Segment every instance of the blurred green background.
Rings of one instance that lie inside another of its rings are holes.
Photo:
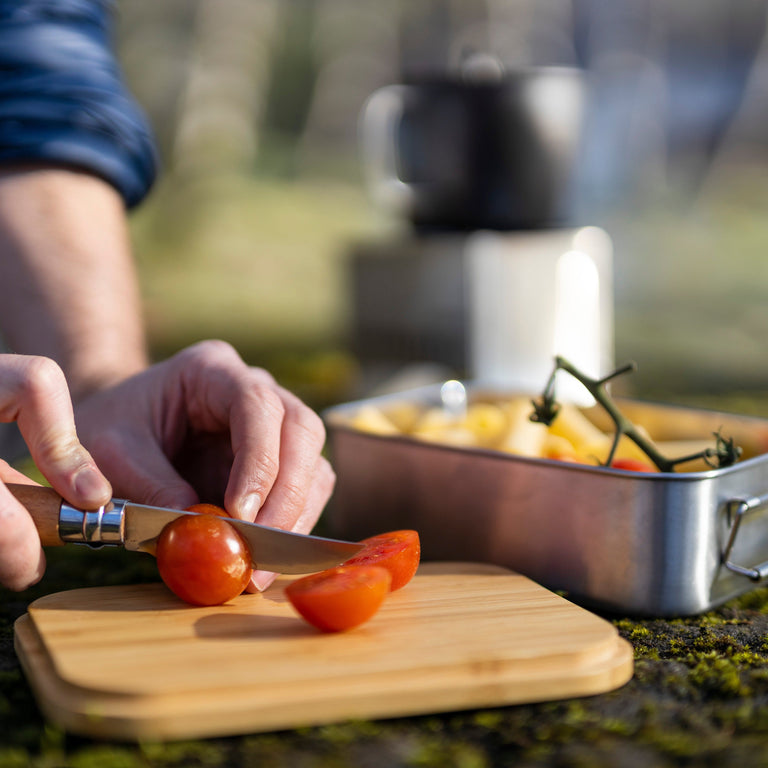
[[[374,207],[364,189],[356,123],[365,98],[379,86],[398,81],[404,72],[447,70],[467,48],[493,51],[506,65],[557,64],[584,66],[596,88],[589,176],[583,192],[583,215],[609,232],[615,243],[616,359],[638,362],[637,387],[645,393],[768,388],[767,304],[768,184],[768,61],[765,48],[765,3],[705,0],[667,5],[647,2],[597,3],[486,2],[358,3],[351,0],[222,0],[218,2],[133,0],[119,4],[118,46],[127,79],[154,125],[163,162],[162,179],[132,220],[153,355],[160,358],[196,339],[218,336],[233,342],[249,362],[266,365],[285,383],[319,406],[357,394],[360,370],[349,348],[350,323],[349,258],[353,243],[387,236],[408,226]]]

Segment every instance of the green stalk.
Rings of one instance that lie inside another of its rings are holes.
[[[589,377],[561,356],[556,356],[554,369],[548,380],[540,400],[532,402],[534,409],[531,420],[550,425],[560,412],[560,406],[555,397],[555,378],[558,371],[564,371],[580,382],[610,417],[616,428],[610,451],[604,465],[611,466],[621,437],[625,435],[635,443],[661,472],[672,472],[677,465],[701,458],[709,465],[716,468],[728,466],[736,462],[741,454],[741,449],[734,445],[733,438],[724,438],[718,433],[714,433],[715,446],[687,456],[670,459],[663,455],[654,444],[645,437],[630,420],[625,417],[611,397],[606,388],[608,383],[619,376],[636,370],[636,365],[631,362],[622,366],[603,378],[597,379]]]

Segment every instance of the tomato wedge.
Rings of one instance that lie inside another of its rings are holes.
[[[377,612],[390,590],[391,576],[387,569],[377,566],[339,566],[300,578],[290,583],[285,589],[285,594],[297,612],[308,622],[323,632],[341,632],[363,624]]]
[[[344,566],[364,566],[374,565],[386,568],[390,573],[392,578],[390,590],[394,591],[404,587],[413,577],[419,565],[421,552],[419,534],[414,530],[404,529],[380,534],[364,539],[361,543],[365,545],[363,550],[345,562]]]
[[[245,542],[235,529],[223,518],[228,517],[222,508],[214,508],[222,511],[180,516],[166,525],[158,539],[156,553],[159,574],[165,584],[182,600],[195,605],[216,605],[225,603],[242,593],[249,581],[252,573],[250,553]],[[196,508],[187,511],[201,511]]]

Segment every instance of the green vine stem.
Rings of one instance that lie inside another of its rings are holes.
[[[701,458],[710,466],[717,468],[733,465],[741,456],[741,449],[734,445],[733,438],[723,438],[719,432],[714,433],[715,446],[693,454],[672,459],[665,457],[652,442],[645,437],[630,420],[623,415],[607,391],[606,385],[617,377],[636,370],[636,365],[631,362],[622,366],[603,378],[594,379],[586,375],[561,356],[556,356],[555,365],[540,399],[531,401],[535,410],[530,417],[532,421],[540,422],[548,426],[554,421],[561,408],[555,397],[555,381],[557,372],[562,371],[572,376],[581,383],[610,417],[616,428],[610,451],[604,465],[611,466],[621,437],[625,435],[635,443],[662,472],[673,472],[677,465]]]

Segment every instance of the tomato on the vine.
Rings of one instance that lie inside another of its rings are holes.
[[[378,610],[390,590],[391,576],[388,570],[382,567],[369,565],[365,566],[339,566],[300,578],[290,583],[285,589],[285,594],[297,612],[312,625],[324,632],[339,632],[358,626],[371,618]]]
[[[224,518],[228,516],[221,508],[214,508],[221,511],[191,509],[187,511],[203,511],[195,515],[182,515],[165,526],[157,542],[156,554],[159,573],[165,584],[181,599],[194,605],[217,605],[227,602],[242,593],[250,580],[252,569],[250,553],[245,542],[234,528]]]
[[[398,590],[404,586],[413,578],[419,565],[421,552],[419,534],[414,530],[404,529],[380,534],[364,539],[360,543],[364,544],[364,548],[343,564],[347,566],[375,565],[386,568],[392,576],[391,591]]]
[[[631,458],[615,458],[611,463],[611,468],[633,471],[640,472],[655,472],[658,470],[648,462],[643,461],[639,459]]]

